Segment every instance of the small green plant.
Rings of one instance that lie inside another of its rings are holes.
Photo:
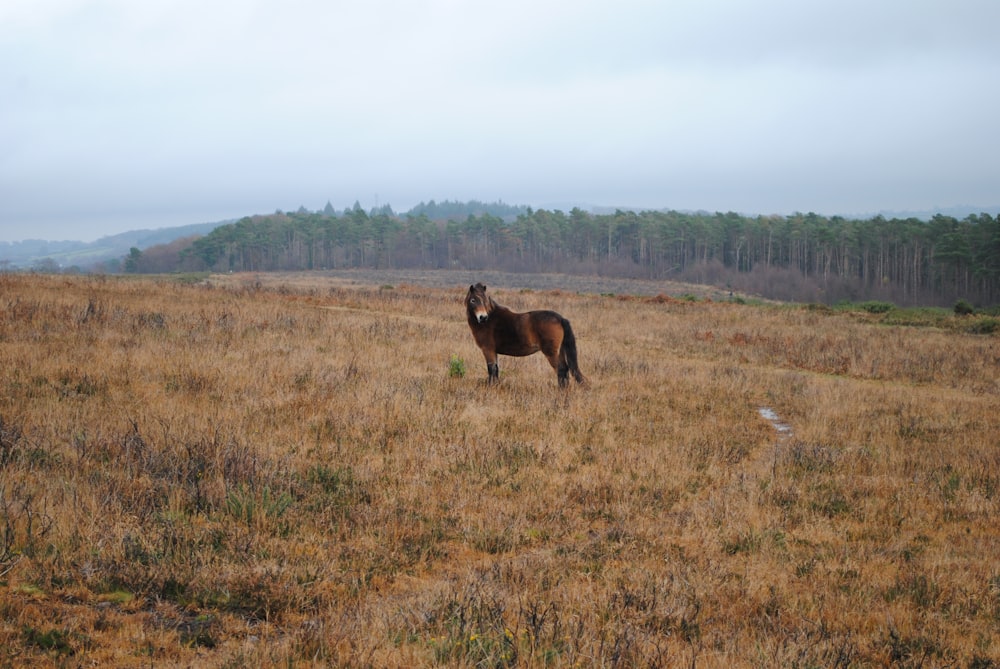
[[[463,378],[466,373],[465,361],[460,357],[453,354],[450,359],[449,366],[449,370],[448,374],[450,378]]]

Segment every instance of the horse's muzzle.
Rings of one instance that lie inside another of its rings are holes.
[[[485,323],[488,319],[488,313],[479,313],[481,314],[477,314],[477,319],[479,323]]]

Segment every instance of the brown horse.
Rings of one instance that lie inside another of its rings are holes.
[[[567,386],[570,372],[581,385],[587,382],[578,366],[576,342],[569,321],[554,311],[542,310],[518,313],[496,303],[486,293],[486,286],[480,283],[470,286],[465,300],[468,322],[476,343],[483,352],[488,370],[488,383],[499,381],[498,354],[513,356],[527,356],[541,351],[557,373],[559,385],[563,387]]]

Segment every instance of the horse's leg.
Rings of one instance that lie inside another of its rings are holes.
[[[558,383],[561,388],[567,387],[569,382],[569,375],[571,367],[564,352],[564,333],[559,331],[558,335],[552,337],[549,341],[544,343],[542,350],[543,353],[557,374]]]
[[[562,321],[564,336],[560,349],[560,358],[562,362],[572,374],[578,383],[582,384],[586,384],[587,380],[580,370],[577,359],[578,357],[575,338],[570,324],[568,320],[564,319]]]
[[[561,356],[558,350],[554,353],[544,352],[546,358],[550,364],[557,373],[558,382],[560,387],[566,387],[568,384],[568,380],[570,368],[562,355]]]
[[[561,363],[557,369],[558,382],[560,387],[563,388],[567,387],[569,381],[568,376],[569,370],[569,366]]]
[[[497,355],[495,351],[490,349],[487,346],[482,349],[487,366],[488,376],[487,384],[492,384],[499,381],[499,371]]]

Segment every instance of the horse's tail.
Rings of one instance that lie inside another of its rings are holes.
[[[567,365],[570,372],[579,384],[585,384],[589,382],[579,369],[578,362],[578,357],[575,337],[569,321],[565,318],[561,318],[561,322],[564,332],[560,353],[560,355]]]

